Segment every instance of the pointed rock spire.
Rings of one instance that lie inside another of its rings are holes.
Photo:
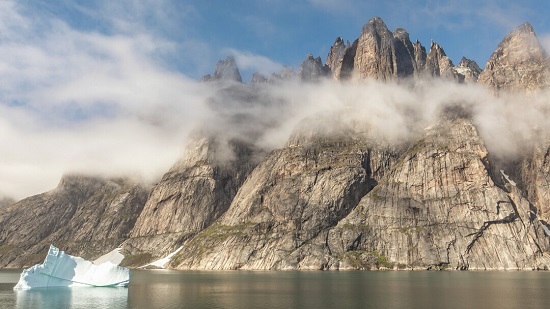
[[[390,80],[394,78],[393,52],[393,35],[388,29],[385,23],[378,16],[372,19],[363,27],[361,36],[359,37],[354,62],[354,70],[359,77],[368,77],[383,80]]]
[[[392,49],[394,55],[393,59],[394,63],[395,73],[399,77],[407,77],[413,75],[415,70],[415,52],[414,47],[409,37],[409,33],[403,28],[397,28],[393,33],[394,38],[393,41],[393,51]]]
[[[317,81],[321,78],[326,76],[331,72],[327,65],[323,65],[320,57],[314,58],[312,54],[308,54],[306,59],[302,63],[299,72],[299,76],[302,81]]]
[[[431,41],[430,51],[427,57],[426,65],[425,69],[427,73],[433,77],[439,77],[455,79],[457,78],[457,74],[453,69],[454,66],[451,60],[447,56],[441,46],[435,42]]]
[[[213,77],[209,74],[201,78],[201,82],[216,81],[231,81],[235,82],[242,83],[242,78],[239,71],[237,64],[233,56],[229,56],[225,60],[221,60],[217,63]]]
[[[476,62],[465,57],[463,57],[458,65],[453,69],[459,74],[459,78],[466,83],[474,83],[478,81],[479,76],[482,71]]]
[[[338,80],[340,77],[343,59],[347,49],[350,48],[349,41],[347,45],[346,45],[341,37],[338,37],[335,42],[332,46],[327,57],[326,65],[330,70],[334,79]]]
[[[550,85],[549,79],[550,63],[548,55],[540,43],[532,26],[528,23],[524,23],[507,35],[500,43],[488,61],[484,70],[479,77],[479,82],[483,84],[494,88],[497,90],[501,89],[510,91],[525,90],[532,90]]]

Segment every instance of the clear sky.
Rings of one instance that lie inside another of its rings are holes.
[[[129,170],[146,162],[161,162],[151,168],[151,172],[168,168],[175,158],[185,134],[205,112],[200,102],[205,96],[204,89],[194,83],[200,77],[213,71],[217,61],[234,54],[246,83],[254,71],[268,74],[285,65],[297,68],[309,52],[325,60],[331,45],[338,36],[353,42],[360,34],[362,26],[373,17],[382,17],[389,29],[406,28],[412,40],[418,39],[428,49],[431,39],[440,44],[456,65],[463,55],[474,60],[482,67],[505,35],[526,20],[532,24],[546,48],[550,45],[550,2],[538,0],[509,1],[485,0],[440,1],[434,0],[361,1],[357,0],[114,0],[12,0],[0,0],[0,142],[3,148],[0,154],[0,197],[4,194],[20,197],[53,187],[62,174],[73,168],[90,170],[107,169],[112,165]],[[177,119],[166,115],[182,115]]]

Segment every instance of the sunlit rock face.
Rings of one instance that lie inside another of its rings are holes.
[[[361,198],[375,186],[378,180],[395,161],[397,150],[377,142],[364,133],[362,129],[344,124],[340,127],[321,128],[325,120],[321,117],[305,122],[295,133],[284,148],[273,152],[256,167],[240,188],[226,213],[217,221],[186,244],[187,249],[179,253],[171,263],[172,267],[187,269],[302,269],[311,267],[310,262],[304,263],[320,253],[309,249],[309,243],[334,226],[354,209]]]
[[[548,257],[545,253],[548,247],[548,227],[531,204],[523,197],[516,185],[493,171],[491,159],[473,124],[467,119],[456,118],[444,120],[429,128],[423,138],[402,154],[394,168],[364,197],[356,208],[333,229],[327,233],[329,252],[338,252],[335,263],[340,268],[354,268],[393,267],[399,265],[404,268],[501,269],[531,269],[548,262]]]
[[[491,149],[473,112],[478,106],[461,102],[460,98],[445,98],[445,105],[405,139],[388,139],[374,129],[371,122],[353,115],[366,114],[389,121],[374,110],[355,104],[346,105],[342,112],[331,109],[331,100],[351,103],[358,98],[352,93],[340,93],[330,98],[317,97],[316,87],[351,85],[361,87],[371,82],[397,91],[435,85],[478,91],[484,86],[492,90],[483,92],[486,97],[496,98],[501,94],[543,91],[547,85],[548,58],[529,25],[523,25],[508,35],[498,47],[483,72],[475,62],[464,58],[455,67],[440,45],[432,41],[429,52],[419,41],[412,42],[407,31],[400,28],[391,33],[380,18],[373,18],[363,28],[360,37],[351,44],[338,37],[331,48],[325,66],[320,59],[309,55],[296,72],[288,67],[269,77],[254,75],[250,85],[242,84],[235,60],[230,58],[219,63],[213,75],[203,79],[218,88],[206,104],[217,117],[216,123],[204,123],[191,138],[184,154],[151,190],[123,181],[81,177],[64,179],[58,189],[1,208],[0,217],[0,262],[15,267],[42,260],[46,242],[61,240],[65,246],[90,255],[106,252],[123,243],[126,265],[139,266],[174,253],[167,267],[181,269],[464,269],[544,269],[549,267],[550,232],[549,145],[547,134],[543,131],[511,156]],[[315,93],[315,110],[295,121],[276,148],[261,148],[264,132],[281,130],[279,115],[299,116],[280,112],[289,106],[300,107],[306,89]],[[393,100],[381,100],[374,94],[360,100],[372,100],[396,113],[394,102],[408,118],[400,129],[407,131],[418,115],[414,107],[397,104],[404,97],[393,93],[382,92]],[[426,96],[414,104],[427,107],[434,98]],[[278,96],[292,86],[297,96]],[[457,83],[472,84],[479,80],[480,87]],[[384,123],[383,130],[393,130]]]
[[[217,219],[226,212],[239,187],[254,166],[255,159],[253,150],[243,143],[233,141],[228,145],[220,145],[221,141],[213,137],[209,138],[201,137],[192,140],[184,157],[174,165],[171,169],[153,189],[130,235],[130,239],[125,242],[124,249],[131,255],[150,253],[150,260],[144,261],[138,261],[142,264],[160,256],[165,252],[173,251],[175,246],[182,243],[210,225]],[[221,157],[225,151],[230,158]],[[231,148],[222,149],[227,146]]]
[[[491,56],[479,78],[479,83],[492,87],[497,90],[515,91],[532,90],[548,87],[550,84],[550,61],[547,53],[541,45],[532,27],[529,23],[525,23],[517,28],[505,37]]]

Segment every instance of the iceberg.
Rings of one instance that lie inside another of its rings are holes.
[[[108,261],[100,264],[96,264],[80,257],[72,256],[60,250],[51,244],[48,253],[43,263],[35,265],[23,271],[17,284],[14,288],[16,290],[23,290],[35,288],[52,287],[70,287],[83,286],[106,287],[121,287],[128,286],[130,278],[130,274],[129,269],[119,266]]]

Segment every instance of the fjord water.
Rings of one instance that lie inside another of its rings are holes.
[[[0,270],[0,308],[43,308],[153,308],[164,309],[187,308],[547,308],[550,303],[550,272],[459,272],[451,271],[431,272],[427,271],[319,272],[298,272],[294,271],[268,272],[249,272],[243,271],[221,272],[157,271],[132,271],[129,288],[52,288],[23,291],[14,291],[13,287],[17,281],[21,271],[11,270]]]

